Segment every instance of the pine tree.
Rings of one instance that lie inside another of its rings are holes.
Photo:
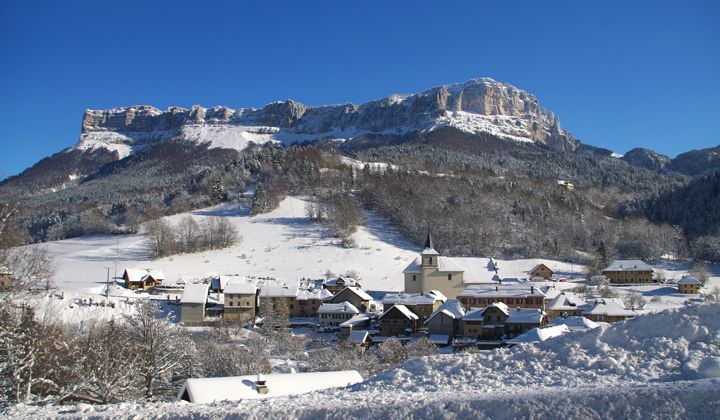
[[[227,201],[228,197],[228,193],[227,193],[223,184],[218,178],[212,186],[211,190],[210,201],[212,205],[219,204],[219,203]]]
[[[260,214],[265,213],[269,210],[269,196],[268,192],[265,187],[262,183],[258,183],[256,187],[255,192],[253,198],[251,209],[251,215],[256,215]]]

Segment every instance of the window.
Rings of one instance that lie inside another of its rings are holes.
[[[452,281],[452,274],[448,274],[448,280],[451,281]]]
[[[231,307],[233,306],[233,302],[231,300],[229,303],[230,308]]]
[[[416,281],[416,276],[414,273],[412,277],[413,281]]]
[[[428,257],[428,264],[430,264],[431,266],[432,262],[432,257]]]

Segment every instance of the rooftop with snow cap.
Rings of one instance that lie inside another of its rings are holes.
[[[338,293],[338,295],[341,293],[348,291],[353,293],[360,297],[361,299],[365,301],[369,301],[373,300],[371,296],[363,290],[361,288],[355,287],[346,287]]]
[[[352,303],[348,302],[343,302],[341,303],[325,303],[321,304],[318,310],[318,313],[330,313],[353,314],[359,314],[360,312]]]
[[[282,396],[296,395],[319,390],[341,387],[352,385],[363,381],[362,376],[355,370],[347,370],[343,371],[321,372],[257,375],[250,375],[231,377],[203,378],[187,379],[177,396],[177,400],[183,400],[195,403],[205,404],[220,401],[240,401],[246,399],[263,399]],[[264,381],[267,388],[267,393],[259,393],[257,389],[258,382]]]
[[[691,275],[684,275],[681,279],[676,282],[676,284],[681,285],[702,285],[702,283],[698,279]]]
[[[650,271],[654,271],[653,268],[646,263],[641,260],[615,260],[606,268],[602,271],[639,271],[643,272]]]
[[[382,300],[383,305],[389,305],[400,304],[412,306],[415,305],[433,305],[437,300],[444,302],[448,299],[441,293],[435,289],[427,293],[390,293],[385,295]]]
[[[515,308],[509,310],[508,315],[505,321],[506,324],[537,324],[541,323],[543,318],[545,314],[541,309],[531,308]]]
[[[506,341],[506,343],[511,344],[542,342],[547,340],[570,332],[571,330],[563,324],[541,328],[537,327]]]
[[[583,312],[583,314],[594,315],[619,316],[634,316],[638,314],[632,310],[626,309],[622,300],[614,298],[605,298],[601,299],[597,299],[589,303],[588,307]]]
[[[209,290],[209,284],[205,283],[198,283],[194,284],[189,284],[185,285],[182,295],[181,300],[180,300],[182,304],[203,304],[207,302]]]
[[[568,327],[571,331],[585,331],[597,328],[600,326],[599,324],[582,316],[571,316],[569,317],[559,317],[554,319],[551,323],[553,325],[564,325]]]
[[[257,288],[254,284],[250,283],[241,282],[236,280],[229,283],[225,285],[224,289],[224,293],[227,294],[253,295],[256,294]]]
[[[444,314],[452,319],[460,319],[466,314],[465,310],[463,306],[458,300],[454,299],[449,299],[429,316],[425,322],[426,324],[432,319],[440,314]]]
[[[404,305],[400,304],[397,304],[386,310],[380,318],[382,319],[384,317],[391,311],[394,309],[396,309],[407,318],[412,320],[416,320],[420,318]]]
[[[457,297],[472,297],[476,298],[487,297],[507,297],[511,298],[516,297],[543,297],[546,295],[538,288],[533,286],[529,287],[492,286],[487,287],[466,287]]]

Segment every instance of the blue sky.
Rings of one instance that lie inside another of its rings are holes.
[[[359,103],[397,93],[409,93],[485,75],[535,93],[541,104],[558,114],[563,127],[586,143],[624,152],[635,146],[647,147],[673,156],[685,150],[720,145],[717,127],[720,117],[720,1],[667,2],[663,1],[458,1],[336,1],[133,1],[111,2],[3,0],[0,5],[0,178],[15,174],[41,159],[77,142],[83,109],[146,104],[158,107],[202,105],[206,106],[259,107],[271,101],[291,98],[309,105],[349,102]]]

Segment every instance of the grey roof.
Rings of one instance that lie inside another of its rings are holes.
[[[467,297],[518,297],[540,296],[544,297],[545,295],[539,288],[532,286],[534,287],[493,286],[489,287],[469,287],[463,290],[458,296]]]
[[[635,271],[640,272],[653,271],[653,268],[644,262],[640,260],[614,260],[604,271]]]
[[[702,285],[702,284],[699,280],[694,277],[690,275],[686,275],[676,282],[676,284],[681,285]]]
[[[440,291],[432,291],[427,293],[412,293],[408,294],[404,293],[389,293],[384,296],[382,300],[383,305],[387,305],[400,304],[412,306],[412,305],[433,304],[439,300],[445,302],[447,299]]]
[[[516,308],[510,310],[507,319],[506,317],[505,323],[530,324],[540,324],[544,315],[543,311],[539,309],[531,308]]]
[[[452,319],[461,319],[465,314],[465,309],[459,301],[455,299],[449,299],[429,316],[425,322],[426,324],[432,319],[440,314],[444,314]]]

